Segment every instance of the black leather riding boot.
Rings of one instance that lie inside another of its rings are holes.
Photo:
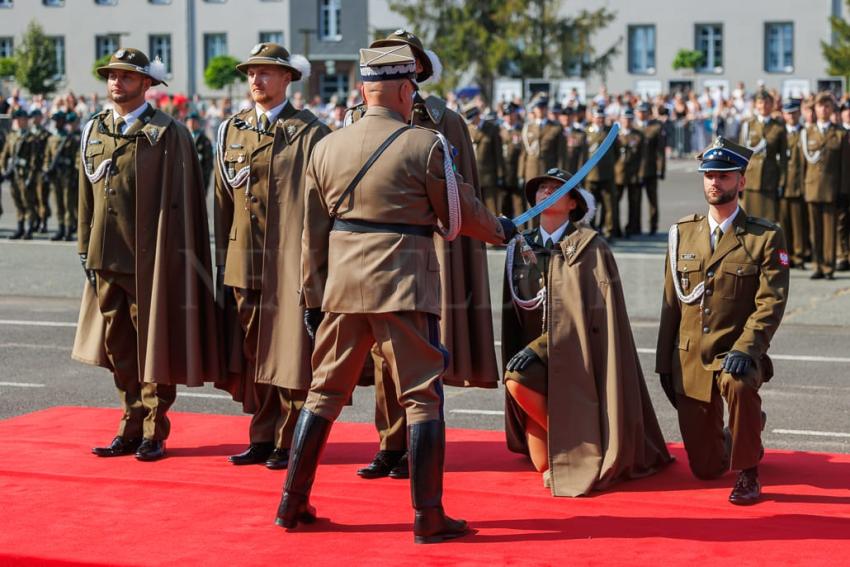
[[[414,543],[435,543],[460,537],[470,532],[465,520],[456,520],[446,516],[442,506],[443,476],[445,449],[445,424],[440,419],[426,422],[408,425],[408,448],[412,501],[415,512],[414,529]]]
[[[333,423],[306,410],[302,410],[293,434],[293,445],[291,451],[287,476],[275,523],[279,526],[290,529],[296,527],[298,523],[313,523],[316,518],[316,510],[309,503],[309,497],[319,461]]]

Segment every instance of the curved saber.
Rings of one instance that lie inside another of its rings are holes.
[[[597,150],[579,170],[567,181],[547,198],[511,220],[516,226],[520,226],[524,224],[541,213],[578,185],[597,164],[610,148],[613,144],[618,135],[620,128],[619,123],[614,123],[606,137],[600,145]]]

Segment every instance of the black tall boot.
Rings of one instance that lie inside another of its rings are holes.
[[[48,233],[48,217],[45,217],[41,219],[39,226],[38,232],[44,234]]]
[[[37,230],[37,226],[34,221],[30,221],[27,227],[27,229],[22,238],[24,240],[31,240],[33,233]]]
[[[65,225],[60,222],[57,232],[54,233],[50,239],[52,241],[59,241],[64,239],[66,235]]]
[[[23,219],[18,221],[17,230],[13,234],[9,236],[9,239],[16,240],[22,238],[25,233],[24,223]]]
[[[436,543],[464,536],[470,532],[466,521],[452,519],[445,514],[442,504],[444,458],[445,454],[445,426],[443,420],[435,420],[408,426],[408,448],[412,502],[415,510],[414,531],[414,543]]]
[[[293,445],[291,450],[287,476],[275,523],[279,526],[289,529],[296,527],[299,522],[308,524],[316,521],[316,509],[309,504],[309,498],[319,461],[331,428],[332,422],[306,410],[302,410],[293,434]]]

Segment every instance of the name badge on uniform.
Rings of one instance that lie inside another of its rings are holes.
[[[681,288],[683,292],[687,292],[690,286],[690,283],[689,278],[687,274],[680,276],[680,280]]]
[[[102,140],[92,139],[89,141],[89,145],[95,145],[102,144]]]
[[[683,253],[679,256],[681,260],[692,260],[696,259],[696,255],[693,253]]]

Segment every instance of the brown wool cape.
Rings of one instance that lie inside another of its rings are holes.
[[[136,219],[135,266],[138,327],[139,378],[141,382],[197,386],[218,379],[220,366],[217,344],[216,315],[212,284],[209,233],[201,172],[192,137],[186,128],[161,111],[157,111],[142,131],[144,136],[135,138],[136,152]],[[112,370],[104,347],[105,322],[100,312],[95,290],[85,282],[72,356],[76,360]],[[89,181],[82,173],[80,192]]]
[[[632,335],[618,270],[613,255],[605,242],[592,229],[579,228],[561,242],[551,257],[546,307],[546,330],[549,334],[548,359],[549,464],[552,471],[552,495],[557,496],[576,496],[589,494],[593,490],[604,490],[619,481],[643,477],[658,471],[671,460],[647,390]],[[518,309],[511,301],[506,281],[506,300],[503,312],[503,360],[507,361],[523,347],[529,330],[523,328]],[[508,449],[528,455],[524,425],[526,416],[513,399],[506,393],[506,430]],[[538,326],[532,334],[540,335],[539,316]],[[518,253],[514,263],[521,262]]]
[[[267,213],[263,250],[261,291],[255,375],[249,376],[243,354],[244,335],[238,320],[235,302],[229,292],[220,313],[226,372],[226,379],[217,383],[215,387],[228,391],[235,401],[242,402],[244,412],[252,413],[257,410],[254,382],[295,390],[308,390],[312,379],[311,358],[312,346],[304,326],[300,293],[301,283],[300,270],[301,242],[304,214],[305,175],[309,159],[315,145],[330,132],[311,111],[302,110],[287,119],[279,119],[275,130],[269,175],[268,202],[276,205],[267,207]],[[222,233],[217,223],[218,265],[224,265],[228,234]],[[263,148],[254,148],[253,153],[259,153]],[[217,171],[216,184],[221,183]]]

